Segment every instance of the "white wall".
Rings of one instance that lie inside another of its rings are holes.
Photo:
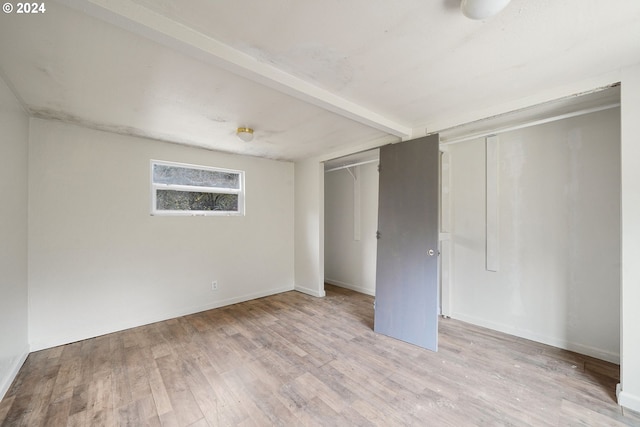
[[[485,139],[450,145],[452,189],[452,275],[451,296],[452,317],[615,362],[619,361],[620,281],[620,110],[614,109],[499,135],[499,160],[497,165],[499,186],[499,267],[497,273],[485,270]]]
[[[31,119],[29,154],[29,270],[30,310],[29,327],[32,349],[40,349],[224,305],[293,289],[294,269],[293,258],[294,172],[292,163],[224,154],[145,139],[117,135],[39,119]],[[246,217],[180,217],[150,216],[150,159],[172,161],[244,170],[246,174]],[[211,291],[211,282],[214,278],[219,284],[219,291]]]
[[[27,221],[28,137],[29,133],[28,118],[20,105],[2,79],[0,79],[0,193],[2,202],[0,204],[0,400],[3,397],[29,352],[28,338],[27,271]]]
[[[295,290],[319,297],[325,297],[324,284],[324,173],[319,159],[313,158],[295,163]]]
[[[359,183],[358,184],[346,169],[325,173],[325,282],[340,286],[371,295],[375,295],[376,261],[377,242],[375,235],[377,228],[378,198],[378,181],[377,162],[351,168]],[[360,239],[354,240],[355,217],[354,219],[354,185],[359,185],[360,196],[360,213],[359,217]]]
[[[621,158],[622,162],[622,300],[621,332],[622,336],[621,367],[621,385],[618,396],[621,405],[640,412],[640,244],[640,77],[640,65],[623,70],[622,77],[621,116],[622,140]]]

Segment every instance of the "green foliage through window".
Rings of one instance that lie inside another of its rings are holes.
[[[238,205],[238,194],[227,194],[164,190],[157,190],[156,206],[158,210],[179,210],[202,211],[237,211]]]
[[[213,170],[198,169],[160,164],[153,164],[153,182],[159,184],[166,184],[196,186],[222,188],[239,189],[240,179],[238,172],[229,172]]]
[[[152,214],[171,215],[244,215],[244,172],[240,171],[201,166],[187,165],[167,162],[151,161],[152,205]]]

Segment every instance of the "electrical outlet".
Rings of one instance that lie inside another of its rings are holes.
[[[218,289],[218,283],[215,279],[213,282],[212,280],[211,286],[211,290],[213,291],[217,291]]]

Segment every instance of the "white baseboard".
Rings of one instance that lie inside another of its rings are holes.
[[[548,344],[554,346],[578,353],[609,362],[620,365],[620,354],[605,350],[584,345],[577,343],[569,342],[564,345],[560,345]]]
[[[178,317],[184,315],[196,313],[235,304],[252,300],[282,293],[294,290],[293,286],[273,289],[267,291],[231,298],[225,300],[217,301],[213,303],[198,307],[188,312],[174,317]]]
[[[299,285],[295,285],[294,290],[303,293],[313,296],[318,297],[325,297],[326,295],[324,288],[320,291],[316,290],[318,289],[313,289],[309,288]]]
[[[463,314],[454,312],[449,317],[472,324],[494,330],[541,343],[582,354],[602,360],[617,364],[620,364],[620,354],[602,349],[592,347],[569,341],[521,330],[509,325],[506,325],[495,322],[488,321]]]
[[[616,388],[616,392],[618,404],[623,407],[640,413],[640,396],[632,395],[623,391],[619,383]]]
[[[125,323],[110,326],[109,328],[102,330],[94,330],[89,333],[77,334],[70,334],[65,336],[49,337],[45,340],[35,341],[31,341],[31,351],[37,351],[96,337],[132,328],[146,325],[179,317],[243,302],[272,295],[294,290],[293,286],[289,286],[241,296],[216,301],[203,305],[169,311],[152,316],[130,320]]]
[[[336,286],[348,289],[371,296],[375,296],[375,290],[373,290],[359,286],[354,285],[344,282],[332,279],[325,278],[325,282]]]
[[[27,358],[30,352],[28,344],[22,351],[20,355],[15,358],[7,373],[6,377],[0,379],[0,400],[2,400],[8,391],[10,387]]]

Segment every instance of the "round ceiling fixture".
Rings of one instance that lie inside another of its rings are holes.
[[[482,20],[493,16],[497,14],[506,7],[510,0],[461,0],[461,11],[468,18],[476,20]]]
[[[250,142],[253,138],[254,131],[252,128],[244,127],[241,127],[237,128],[237,136],[242,140],[245,142]]]

